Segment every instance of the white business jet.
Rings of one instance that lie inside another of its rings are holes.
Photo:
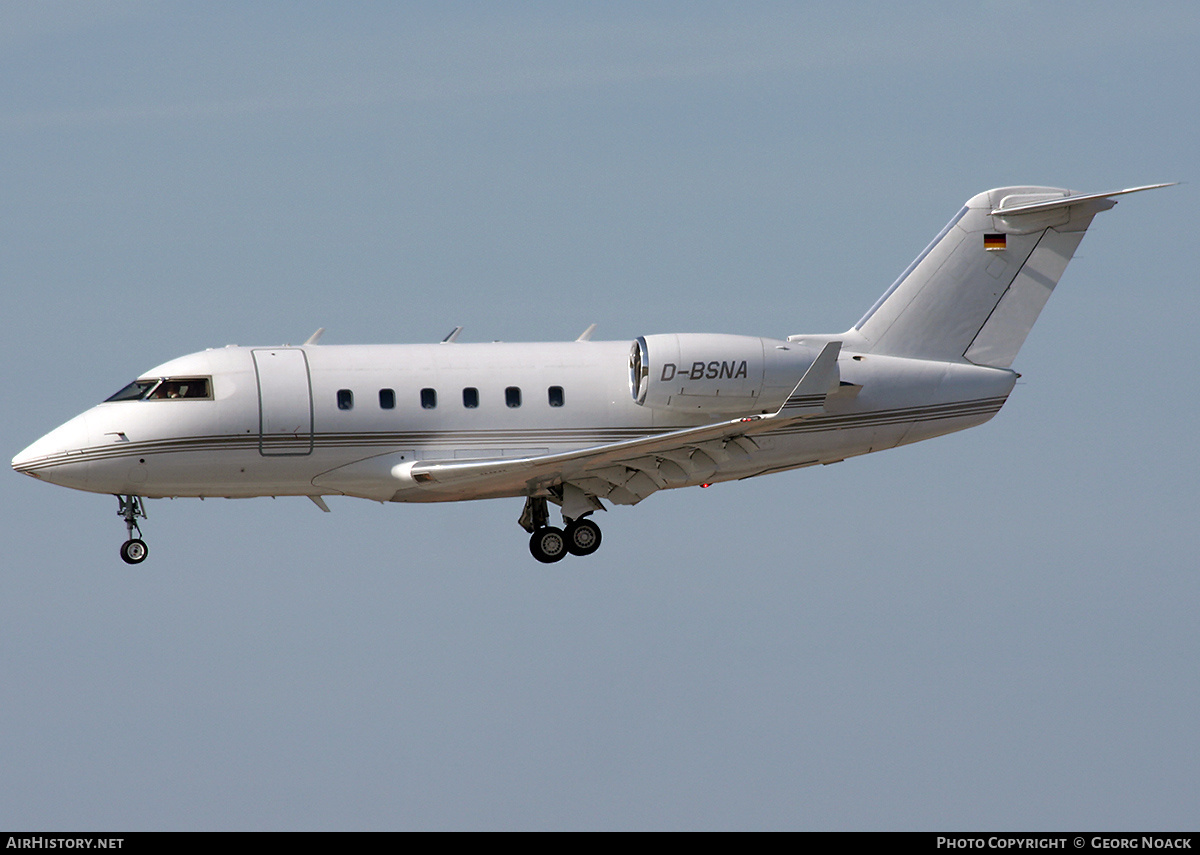
[[[973,196],[852,329],[838,335],[792,335],[784,339],[708,334],[648,334],[630,342],[592,342],[592,327],[572,343],[458,343],[459,328],[438,345],[321,346],[314,335],[302,347],[228,347],[187,355],[159,366],[26,448],[11,461],[17,471],[64,487],[116,495],[128,534],[120,556],[133,565],[148,555],[139,525],[147,498],[305,496],[327,512],[324,496],[345,495],[385,502],[433,502],[514,497],[526,502],[518,523],[530,533],[530,552],[542,563],[594,552],[601,544],[601,530],[590,516],[610,503],[633,506],[659,490],[710,484],[838,461],[979,425],[999,411],[1019,376],[1009,367],[1094,216],[1116,204],[1112,197],[1170,185],[1159,184],[1087,196],[1047,187],[1002,187]],[[559,506],[564,526],[551,526],[549,503]]]

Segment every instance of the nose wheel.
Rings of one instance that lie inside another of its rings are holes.
[[[148,554],[148,548],[145,542],[139,538],[131,538],[122,544],[120,551],[121,556],[124,561],[129,564],[138,564],[145,560]]]
[[[147,514],[141,497],[131,495],[119,496],[119,514],[124,520],[126,525],[128,538],[121,546],[120,553],[122,560],[131,565],[140,563],[145,560],[148,554],[148,545],[144,542],[137,520],[147,518]],[[137,537],[133,537],[136,530]]]

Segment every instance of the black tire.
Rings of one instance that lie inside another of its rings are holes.
[[[599,525],[587,519],[579,519],[568,524],[565,533],[568,551],[572,554],[578,556],[585,556],[594,553],[600,546],[602,537]]]
[[[568,554],[568,543],[563,531],[554,527],[543,527],[534,532],[530,539],[529,544],[530,551],[534,558],[543,563],[553,563],[561,560]]]
[[[144,561],[148,554],[148,548],[145,542],[140,539],[129,539],[121,547],[120,551],[121,557],[127,564],[138,564]]]

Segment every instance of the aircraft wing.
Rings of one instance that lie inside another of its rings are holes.
[[[839,382],[838,360],[841,341],[827,343],[776,414],[757,415],[640,437],[636,439],[560,453],[529,457],[463,461],[418,461],[405,465],[399,476],[423,492],[445,493],[447,499],[462,498],[464,494],[481,498],[496,495],[542,495],[554,488],[561,488],[565,514],[570,517],[602,508],[596,498],[606,498],[617,504],[635,504],[657,490],[712,477],[723,463],[746,457],[757,449],[754,436],[823,412],[826,396]]]

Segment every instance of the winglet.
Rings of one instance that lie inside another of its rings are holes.
[[[833,341],[827,343],[778,411],[775,416],[794,417],[823,411],[826,398],[830,390],[839,382],[840,376],[838,360],[842,341]]]

